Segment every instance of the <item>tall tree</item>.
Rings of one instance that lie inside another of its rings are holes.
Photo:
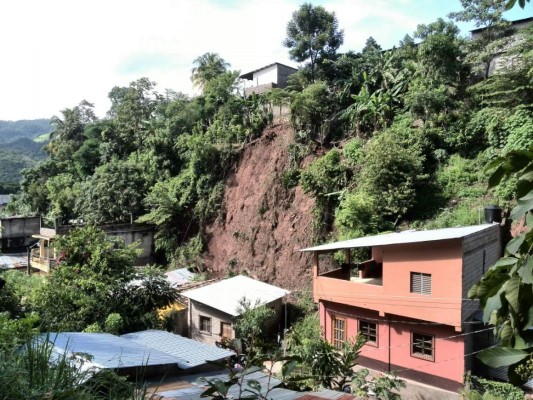
[[[303,62],[309,59],[308,66],[310,70],[311,80],[315,81],[316,69],[326,60],[333,60],[336,55],[336,51],[343,42],[344,31],[338,29],[338,22],[334,12],[328,12],[321,6],[314,6],[310,3],[305,3],[300,6],[299,10],[295,11],[287,26],[287,37],[282,44],[289,49],[290,58],[298,62]]]
[[[225,61],[219,54],[208,52],[196,58],[193,62],[194,66],[191,71],[191,80],[194,86],[203,90],[208,82],[228,71],[230,64]]]
[[[71,109],[67,108],[61,111],[62,117],[52,116],[50,123],[55,129],[50,134],[50,142],[47,146],[47,151],[54,159],[62,161],[69,160],[73,152],[77,150],[85,138],[83,134],[86,126],[91,123],[95,122],[97,119],[94,113],[94,105],[85,100],[78,105]]]

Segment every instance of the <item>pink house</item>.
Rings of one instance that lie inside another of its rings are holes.
[[[467,298],[468,290],[502,254],[500,227],[497,223],[474,226],[423,231],[407,231],[360,238],[303,249],[314,254],[313,279],[314,300],[319,304],[320,322],[327,339],[338,346],[344,341],[358,334],[364,335],[367,341],[361,351],[360,365],[383,371],[396,371],[400,376],[454,391],[462,385],[464,373],[472,368],[475,330],[481,328],[472,321],[473,314],[480,308],[478,302]],[[364,262],[355,262],[356,258],[369,260]]]

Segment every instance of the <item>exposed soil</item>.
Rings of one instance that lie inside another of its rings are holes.
[[[300,253],[298,250],[312,245],[312,209],[315,202],[302,192],[300,188],[286,189],[281,184],[281,174],[289,166],[288,146],[293,140],[293,131],[288,124],[280,124],[267,128],[259,139],[249,144],[243,151],[235,171],[230,174],[226,182],[223,204],[223,217],[207,228],[208,246],[206,262],[207,266],[218,275],[224,275],[231,271],[238,273],[245,273],[254,278],[289,289],[298,289],[311,287],[311,257],[306,253]]]

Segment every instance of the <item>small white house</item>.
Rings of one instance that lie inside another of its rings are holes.
[[[215,344],[224,338],[229,339],[235,339],[234,324],[235,320],[241,313],[241,302],[244,298],[251,306],[266,305],[276,311],[278,318],[281,314],[283,298],[291,292],[286,290],[248,277],[239,275],[225,280],[181,293],[185,297],[189,298],[189,334],[191,338],[207,344]]]
[[[253,93],[262,93],[273,88],[285,88],[287,85],[287,78],[294,73],[297,72],[298,69],[276,62],[241,75],[240,78],[244,80],[251,81],[251,85],[245,89],[245,95],[247,96]]]

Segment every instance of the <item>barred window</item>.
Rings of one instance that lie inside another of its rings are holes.
[[[201,332],[211,333],[212,332],[211,327],[211,317],[201,316],[199,318],[199,328]]]
[[[431,274],[415,272],[411,272],[410,278],[410,289],[411,293],[415,293],[429,295],[431,294]]]
[[[365,338],[366,344],[377,346],[378,344],[378,328],[377,323],[375,323],[363,320],[359,320],[359,334]]]
[[[434,349],[435,339],[433,335],[429,335],[416,332],[411,332],[411,356],[417,358],[434,361]]]
[[[346,319],[342,318],[332,317],[332,334],[333,344],[336,349],[341,349],[343,344],[346,340]]]

